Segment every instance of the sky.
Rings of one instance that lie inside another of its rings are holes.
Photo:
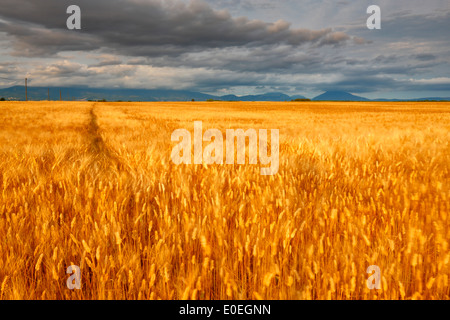
[[[395,98],[450,97],[450,0],[444,0],[372,0],[368,1],[294,0],[164,0],[0,0],[0,88],[23,83],[23,78],[28,77],[30,86],[84,86],[106,88],[133,88],[189,90],[218,95],[233,94],[239,95],[281,92],[290,95],[303,95],[310,98],[329,90],[340,90],[370,98]],[[69,30],[66,25],[67,7],[74,4],[81,8],[81,30]],[[381,29],[368,30],[366,22],[370,15],[366,12],[369,5],[378,5],[381,10]]]

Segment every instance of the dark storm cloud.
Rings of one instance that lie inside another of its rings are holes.
[[[435,55],[431,54],[416,54],[418,55],[414,55],[413,58],[421,61],[426,61],[438,59],[437,58]]]
[[[341,80],[336,81],[332,83],[324,84],[320,84],[316,86],[317,89],[325,91],[330,91],[337,90],[348,91],[354,93],[361,93],[377,91],[384,90],[391,88],[398,85],[391,77],[383,76],[361,75],[354,76],[348,76]]]
[[[242,10],[253,11],[259,9],[271,10],[277,7],[276,1],[266,0],[209,0],[208,2],[213,4],[219,7],[233,8],[236,12],[242,12]]]
[[[12,50],[11,54],[15,56],[33,57],[40,56],[52,56],[62,51],[75,51],[92,50],[97,48],[96,41],[92,36],[87,35],[83,35],[79,33],[70,33],[63,30],[53,30],[44,28],[37,26],[32,26],[16,22],[10,23],[0,23],[0,32],[5,32],[7,35],[12,36]]]
[[[342,72],[342,74],[349,75],[359,74],[363,73],[369,75],[410,75],[408,76],[419,75],[425,73],[425,72],[433,70],[433,68],[438,66],[443,63],[437,62],[430,62],[414,63],[410,60],[406,60],[402,63],[388,64],[377,65],[369,60],[365,61],[367,62],[359,61],[359,65],[360,67],[352,69],[350,68]],[[364,65],[366,70],[363,72],[361,70]]]
[[[188,53],[184,54],[179,57],[163,57],[148,59],[130,59],[128,63],[136,65],[149,65],[161,67],[169,65],[173,67],[209,68],[216,69],[224,69],[238,72],[247,71],[264,73],[269,72],[290,72],[303,70],[303,72],[311,71],[313,68],[320,69],[323,61],[321,57],[301,51],[297,51],[290,46],[263,46],[252,48],[239,48],[217,49],[208,50],[201,53]]]
[[[253,86],[259,83],[264,83],[266,77],[262,74],[246,73],[244,77],[243,74],[233,73],[229,73],[227,74],[220,74],[216,77],[212,79],[209,77],[200,77],[196,83],[196,88],[206,90],[210,90],[217,87],[222,88],[226,88],[232,86]]]
[[[68,50],[89,50],[104,48],[129,55],[140,56],[178,55],[187,51],[197,52],[210,48],[218,48],[283,44],[298,46],[309,43],[320,45],[337,45],[345,42],[351,37],[341,32],[334,32],[329,28],[319,30],[293,29],[288,22],[281,20],[271,24],[260,20],[250,20],[244,17],[233,18],[227,11],[214,10],[205,2],[195,0],[187,4],[177,0],[171,1],[162,1],[100,0],[94,1],[82,0],[76,1],[82,11],[82,31],[70,31],[66,29],[66,8],[73,2],[64,0],[59,1],[49,0],[2,0],[0,16],[8,22],[0,24],[0,30],[13,37],[16,55],[48,55]]]

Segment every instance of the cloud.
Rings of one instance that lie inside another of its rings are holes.
[[[13,49],[10,55],[28,57],[55,56],[60,52],[65,51],[76,51],[93,50],[97,48],[96,42],[92,36],[75,33],[70,33],[63,30],[57,30],[49,29],[36,25],[23,24],[15,21],[11,23],[0,23],[0,31],[8,35]]]
[[[9,74],[13,73],[17,71],[17,67],[14,62],[4,62],[0,63],[0,74]]]
[[[448,77],[438,77],[440,78],[422,79],[410,79],[408,80],[414,83],[425,84],[430,84],[445,85],[450,86],[450,78]]]
[[[368,30],[366,24],[368,0],[356,3],[347,1],[311,0],[299,1],[289,0],[272,1],[264,0],[163,0],[77,0],[82,12],[82,30],[74,31],[66,29],[66,8],[75,2],[67,0],[2,0],[0,15],[0,75],[15,74],[14,78],[29,77],[34,85],[87,85],[97,87],[110,87],[187,89],[207,92],[250,93],[273,90],[299,94],[329,90],[343,90],[355,93],[368,93],[396,91],[439,90],[450,91],[446,78],[450,72],[450,40],[447,35],[450,25],[450,13],[441,0],[433,0],[422,5],[418,0],[379,1],[382,11],[382,30]]]
[[[102,55],[98,56],[98,57],[94,55],[93,58],[95,58],[100,61],[99,62],[95,64],[90,65],[89,67],[100,67],[109,66],[122,65],[123,63],[123,61],[117,57],[113,55],[109,55],[105,54],[107,55]]]
[[[13,38],[15,55],[37,56],[52,55],[62,51],[106,49],[118,53],[137,56],[159,56],[164,55],[177,56],[187,51],[196,52],[213,48],[244,47],[285,44],[295,46],[307,44],[326,45],[335,45],[345,43],[350,37],[342,32],[335,32],[330,28],[316,30],[292,28],[290,23],[282,20],[272,23],[240,17],[234,18],[226,10],[215,10],[204,1],[194,0],[186,4],[179,0],[161,1],[151,0],[147,1],[129,0],[102,0],[94,1],[82,0],[76,1],[82,11],[82,31],[70,31],[66,29],[65,19],[69,16],[64,12],[71,1],[61,0],[56,3],[52,0],[40,0],[38,6],[34,0],[3,0],[0,17],[7,22],[0,24],[0,30]]]
[[[412,57],[414,58],[421,61],[428,61],[437,59],[436,55],[427,53],[423,53],[421,54],[417,54]]]
[[[320,42],[321,45],[338,45],[344,43],[345,41],[350,39],[350,36],[343,32],[335,32],[331,34],[327,34]],[[358,40],[357,38],[356,43],[360,42],[359,38]]]
[[[450,7],[446,7],[438,11],[421,13],[422,12],[413,12],[409,10],[384,14],[382,12],[381,21],[381,30],[373,31],[369,31],[360,23],[353,23],[343,31],[350,32],[355,35],[359,35],[369,40],[381,42],[382,41],[392,41],[394,38],[396,42],[416,40],[414,41],[432,40],[436,41],[438,40],[446,42],[448,44],[450,40],[446,31],[450,29]],[[385,12],[386,10],[381,11]]]

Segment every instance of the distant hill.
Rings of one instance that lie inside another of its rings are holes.
[[[224,96],[218,98],[221,100],[228,101],[290,101],[292,98],[288,95],[278,92],[271,92],[273,93],[269,93],[258,95],[248,95],[239,97],[234,95],[228,95]]]
[[[351,94],[347,92],[339,91],[328,91],[312,99],[314,101],[370,101],[369,99]]]
[[[220,99],[224,101],[241,101],[239,97],[235,95],[223,95],[225,96],[221,96]]]
[[[289,101],[299,99],[307,99],[302,95],[296,95],[290,96],[280,92],[273,92],[257,95],[248,95],[242,96],[230,95],[218,96],[206,94],[198,92],[183,90],[175,90],[119,89],[110,88],[106,89],[82,87],[36,87],[32,86],[28,88],[28,100],[47,100],[48,96],[48,90],[50,90],[50,100],[59,100],[61,91],[63,100],[79,100],[83,101],[92,100],[121,101],[189,101],[193,100],[198,101],[216,100],[227,101]],[[328,91],[312,99],[315,101],[444,101],[450,101],[450,98],[435,97],[412,99],[374,99],[372,100],[343,91]],[[0,98],[4,98],[7,100],[25,100],[25,90],[24,86],[15,86],[10,88],[0,89]]]
[[[392,102],[399,101],[397,102],[406,101],[450,101],[450,98],[446,97],[430,97],[426,98],[404,99],[369,99],[346,92],[342,91],[328,91],[312,99],[314,101],[363,101],[386,102]]]
[[[217,97],[210,95],[201,93],[182,90],[157,90],[135,89],[110,89],[88,88],[64,87],[58,88],[50,87],[50,100],[59,100],[61,91],[63,100],[100,100],[104,99],[108,101],[115,101],[119,100],[126,101],[189,101],[193,99],[203,101],[210,99],[217,99]],[[8,100],[25,100],[25,90],[24,86],[16,86],[10,88],[0,89],[0,96]],[[42,87],[28,87],[28,100],[47,100],[48,96],[48,88]]]
[[[235,95],[216,96],[197,92],[182,90],[158,90],[136,89],[111,89],[89,88],[65,87],[57,88],[53,87],[49,88],[45,87],[28,87],[28,100],[48,100],[48,89],[50,89],[50,100],[59,100],[61,91],[63,100],[90,100],[125,101],[190,101],[193,99],[197,101],[217,100],[230,101],[290,101],[291,97],[285,94],[277,92],[269,93],[258,95],[249,95],[239,97]],[[25,90],[24,86],[15,86],[10,88],[0,89],[0,96],[8,100],[25,100]]]

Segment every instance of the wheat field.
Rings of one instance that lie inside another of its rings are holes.
[[[450,253],[450,103],[266,102],[107,103],[43,102],[0,102],[0,299],[380,299],[449,299]],[[174,145],[170,137],[175,129],[184,128],[192,132],[194,119],[203,121],[203,129],[216,128],[224,132],[228,128],[280,129],[280,165],[277,175],[261,176],[258,165],[174,165],[169,156]],[[77,264],[81,270],[81,289],[68,290],[66,268]],[[382,288],[369,290],[366,269],[372,264],[380,267]]]

